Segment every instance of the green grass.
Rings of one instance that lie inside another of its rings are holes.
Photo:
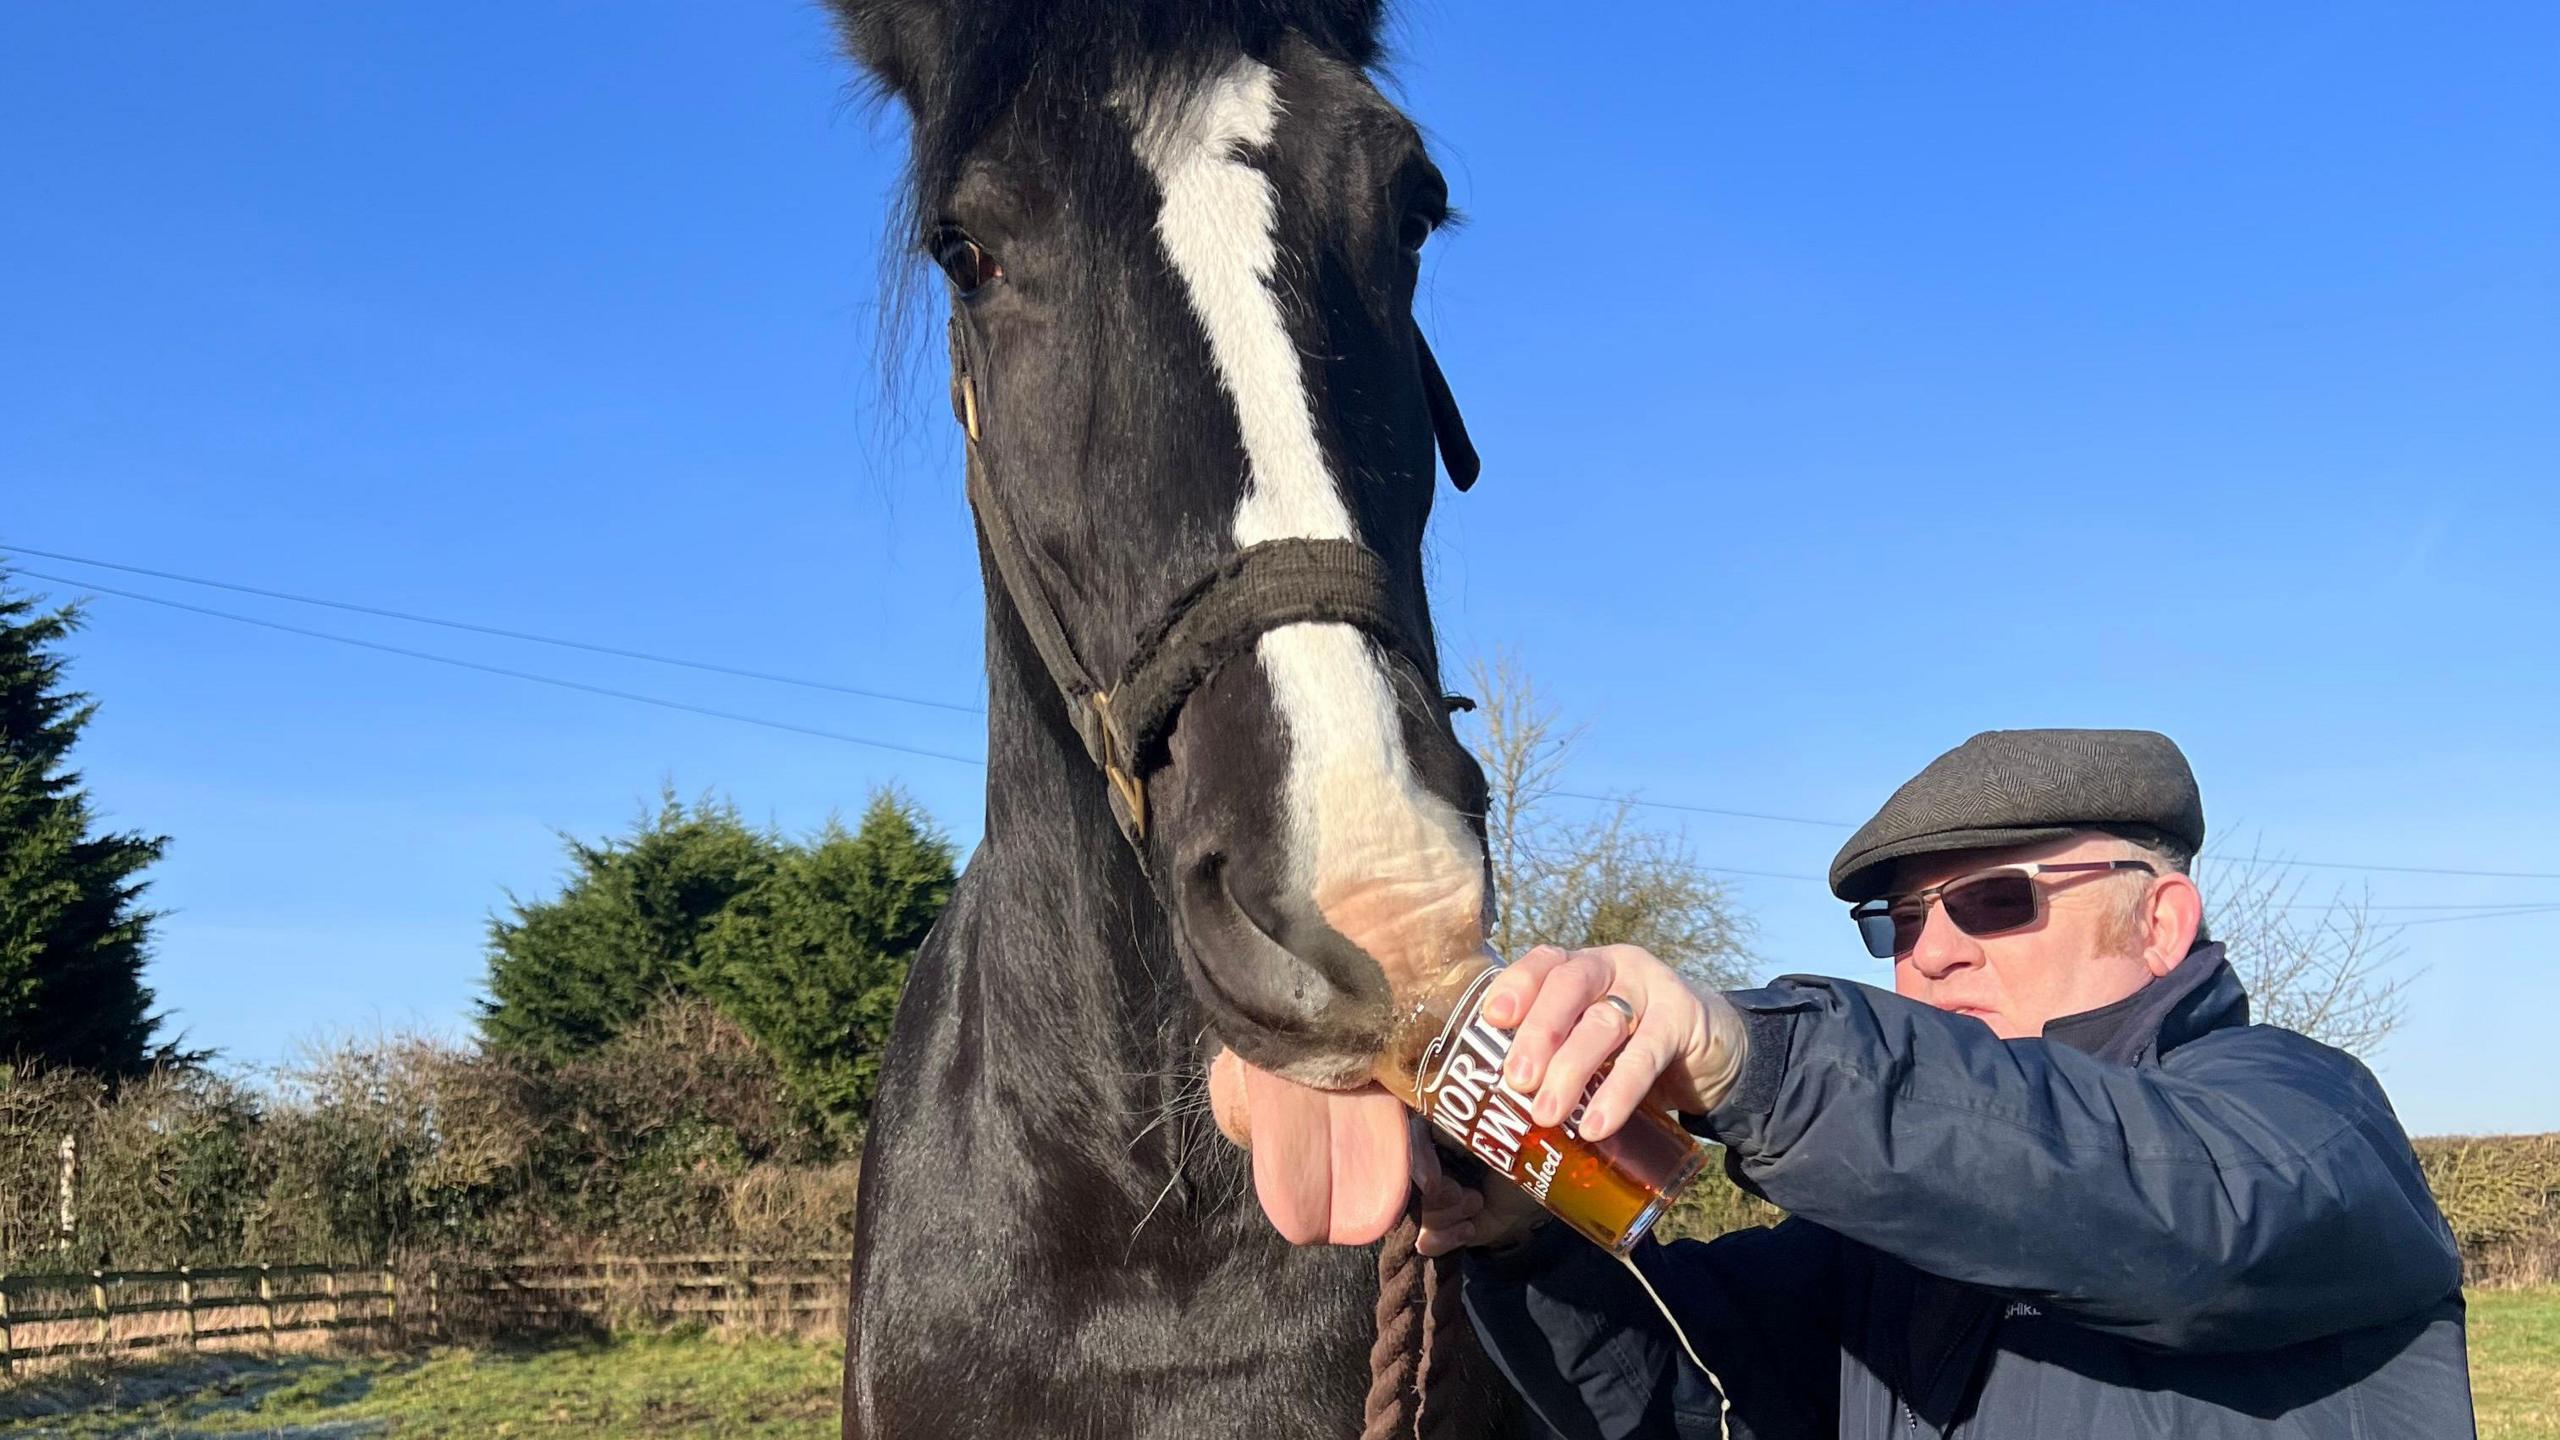
[[[835,1433],[841,1346],[777,1341],[726,1342],[696,1335],[669,1335],[514,1350],[443,1350],[397,1355],[213,1356],[29,1384],[0,1394],[0,1436],[73,1440],[200,1440],[241,1436],[289,1440],[621,1440],[625,1437],[721,1436],[755,1440],[831,1440]],[[2482,1440],[2560,1440],[2560,1288],[2472,1296],[2469,1348]]]
[[[720,1435],[748,1440],[829,1440],[836,1435],[841,1348],[833,1345],[645,1336],[524,1350],[445,1350],[401,1355],[284,1357],[273,1361],[213,1358],[40,1386],[0,1401],[0,1436],[78,1440],[178,1440],[242,1436],[295,1440],[484,1440],[494,1437],[588,1440],[627,1437]]]
[[[2470,1297],[2469,1344],[2475,1405],[2482,1440],[2560,1440],[2560,1289],[2480,1293]]]

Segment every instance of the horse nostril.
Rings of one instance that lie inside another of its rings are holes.
[[[1293,1063],[1315,1050],[1349,1053],[1368,1033],[1376,1006],[1359,969],[1366,961],[1327,927],[1309,904],[1291,904],[1286,866],[1268,867],[1222,848],[1204,850],[1178,863],[1178,919],[1194,979],[1229,1045],[1267,1068]]]
[[[1249,884],[1241,894],[1234,883],[1235,875],[1223,854],[1213,852],[1198,862],[1204,887],[1212,887],[1215,899],[1222,902],[1261,938],[1285,951],[1293,949],[1290,943],[1291,926],[1285,910],[1276,897],[1257,894]]]

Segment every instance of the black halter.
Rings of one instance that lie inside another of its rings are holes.
[[[1350,624],[1430,673],[1428,635],[1394,600],[1384,564],[1373,551],[1349,539],[1280,539],[1247,546],[1187,587],[1141,636],[1115,683],[1106,686],[1079,657],[1017,527],[980,478],[984,468],[971,457],[967,493],[1004,589],[1026,628],[1085,748],[1108,782],[1113,813],[1133,848],[1144,840],[1148,823],[1146,780],[1164,760],[1164,742],[1188,697],[1229,662],[1253,648],[1262,634],[1285,625],[1314,622]],[[1415,340],[1435,435],[1444,465],[1461,491],[1473,485],[1481,465],[1437,362],[1417,331]],[[956,307],[950,322],[953,409],[974,448],[982,433],[982,412],[962,318]]]

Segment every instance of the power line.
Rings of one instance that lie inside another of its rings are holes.
[[[983,707],[917,697],[791,675],[757,670],[470,622],[424,615],[372,605],[303,594],[15,545],[0,544],[2,551],[282,601],[650,663],[965,714],[984,714]]]
[[[1803,873],[1771,871],[1722,866],[1702,865],[1697,868],[1716,874],[1796,881],[1818,884],[1828,883],[1824,877]]]
[[[1,550],[263,597],[507,639],[959,713],[984,714],[983,708],[876,690],[442,618],[20,546],[0,545]],[[59,584],[90,587],[104,593],[266,628],[633,702],[925,757],[983,766],[984,761],[534,674],[276,622],[22,569],[21,574]],[[1847,821],[1557,789],[1546,793],[1562,799],[1829,829],[1853,829]],[[2268,863],[2302,868],[2472,878],[2560,881],[2560,872],[2531,872],[2290,859]],[[1709,866],[1720,873],[1821,883],[1821,876]]]
[[[2417,926],[2475,920],[2520,918],[2560,912],[2560,903],[2525,907],[2485,913],[2442,916],[2394,923],[2379,928],[2396,931]]]
[[[2560,872],[2527,872],[2343,862],[2286,859],[2268,859],[2267,864],[2280,868],[2289,866],[2305,868],[2381,872],[2458,877],[2560,881]]]
[[[1631,795],[1610,795],[1556,790],[1545,792],[1553,796],[1605,804],[1624,804],[1645,808],[1838,829],[1854,828],[1850,822],[1651,800]],[[2560,881],[2560,872],[2529,872],[2293,859],[2270,858],[2265,863],[2277,867],[2397,873],[2453,877]],[[2199,858],[2216,862],[2224,857],[2207,854]]]
[[[2329,911],[2345,908],[2361,911],[2383,911],[2482,912],[2512,909],[2537,908],[2546,903],[2560,903],[2538,899],[2526,901],[2478,902],[2416,904],[2369,904],[2335,900],[2323,902],[2297,901],[2274,907],[2286,911]]]
[[[1681,802],[1652,801],[1632,796],[1622,796],[1556,790],[1545,792],[1556,797],[1606,804],[1628,804],[1641,807],[1796,825],[1836,829],[1854,828],[1847,822],[1698,805]]]
[[[919,757],[983,767],[983,759],[853,735],[528,672],[217,610],[190,603],[21,569],[18,574],[53,583],[280,632],[618,700]]]

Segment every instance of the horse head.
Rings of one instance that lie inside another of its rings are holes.
[[[1364,1082],[1399,1004],[1452,959],[1481,944],[1486,908],[1482,775],[1450,731],[1424,592],[1422,542],[1434,495],[1434,440],[1462,486],[1475,462],[1411,312],[1423,247],[1448,216],[1447,190],[1415,127],[1372,81],[1381,4],[1309,0],[835,0],[857,56],[910,117],[913,161],[902,240],[939,267],[950,288],[955,409],[969,432],[970,485],[989,562],[991,605],[1008,599],[1057,683],[1059,742],[1084,748],[1175,934],[1188,984],[1222,1040],[1257,1067],[1324,1089]]]

